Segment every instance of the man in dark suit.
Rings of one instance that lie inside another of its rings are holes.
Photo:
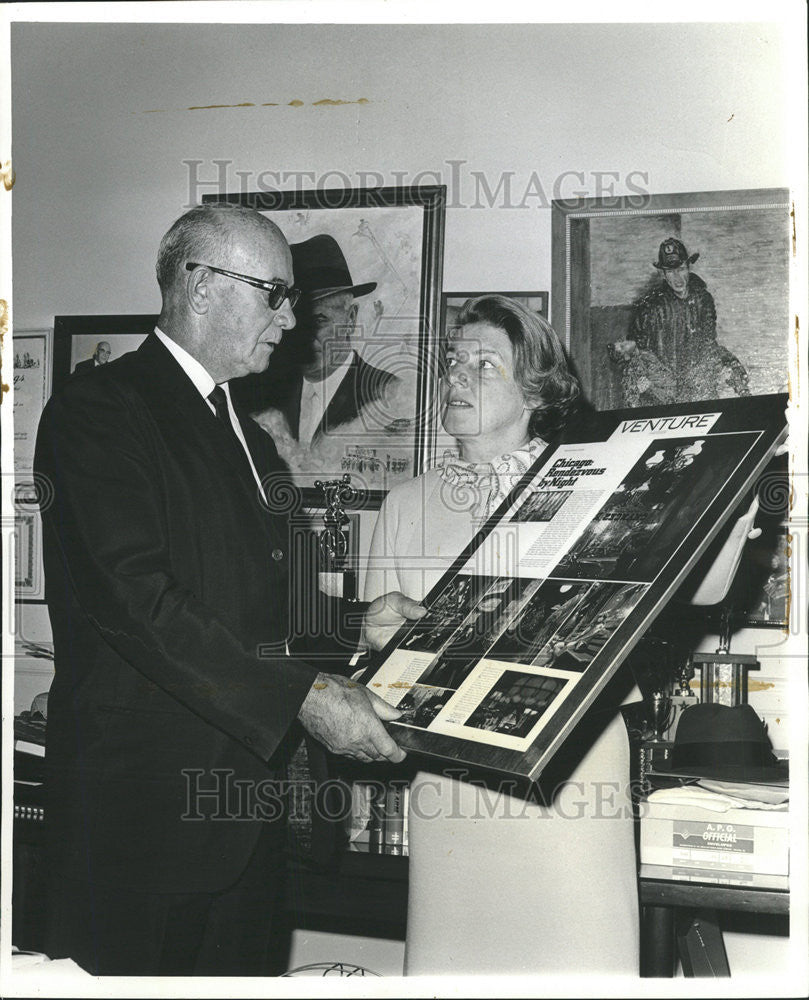
[[[99,342],[91,358],[79,362],[74,366],[73,373],[80,374],[90,372],[101,366],[106,365],[109,361],[111,354],[110,344],[107,342]]]
[[[53,896],[49,925],[51,958],[69,956],[93,974],[265,974],[280,970],[270,957],[277,932],[285,829],[282,778],[296,720],[329,750],[363,760],[401,760],[404,755],[380,722],[399,715],[375,695],[288,653],[287,612],[290,565],[284,469],[270,437],[234,411],[227,381],[265,368],[283,331],[294,326],[291,255],[275,224],[249,209],[220,205],[193,209],[175,223],[162,240],[156,269],[164,303],[156,331],[138,349],[101,368],[93,378],[70,379],[44,409],[34,467],[52,486],[52,501],[43,504],[46,592],[55,644],[55,677],[50,694],[46,757],[49,771],[47,817]]]
[[[279,358],[269,374],[272,385],[270,394],[271,407],[284,413],[291,437],[305,445],[317,445],[321,438],[364,416],[377,430],[385,423],[383,397],[400,381],[394,374],[369,364],[358,354],[352,342],[356,327],[358,308],[356,299],[375,290],[376,282],[354,283],[340,246],[331,235],[321,234],[291,247],[296,283],[303,292],[296,314],[298,325],[294,344],[283,361]]]

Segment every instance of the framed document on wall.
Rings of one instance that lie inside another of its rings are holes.
[[[36,484],[33,470],[34,451],[39,420],[51,391],[52,353],[53,331],[48,329],[33,331],[15,331],[13,336],[14,426],[14,475],[13,479],[15,579],[15,595],[18,600],[41,601],[44,596],[44,584],[41,547],[42,531],[39,510],[40,499],[47,501],[47,484]]]
[[[391,726],[396,739],[407,749],[435,759],[511,775],[527,783],[536,780],[622,662],[759,477],[786,432],[785,394],[592,414],[567,430],[560,444],[549,446],[425,599],[428,615],[398,632],[362,680],[405,714]]]
[[[16,476],[20,479],[32,479],[34,450],[39,420],[51,391],[51,371],[53,331],[49,329],[38,331],[15,331],[13,336],[14,418],[14,466]]]

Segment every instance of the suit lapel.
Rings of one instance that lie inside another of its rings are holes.
[[[221,423],[173,356],[155,335],[151,335],[137,351],[142,364],[141,388],[144,396],[156,410],[164,410],[172,421],[188,428],[188,435],[198,433],[204,440],[202,447],[213,449],[215,461],[220,460],[232,469],[252,498],[256,497],[257,485],[243,448]],[[262,485],[265,501],[271,505],[273,500],[272,492],[287,498],[291,480],[288,468],[279,455],[272,437],[261,429],[252,418],[233,405],[254,465]],[[275,524],[277,518],[261,517],[264,528],[277,540],[279,530],[285,539],[286,517],[284,513],[283,525]]]
[[[295,440],[299,440],[301,400],[302,396],[303,377],[299,375],[294,379],[290,393],[285,396],[283,409],[292,435]]]
[[[239,444],[221,423],[174,357],[156,336],[152,333],[137,351],[144,364],[144,395],[150,396],[155,407],[167,410],[173,409],[178,412],[182,421],[190,424],[203,435],[208,445],[216,451],[217,457],[234,470],[249,486],[256,487],[247,458]]]
[[[358,415],[357,399],[358,401],[357,385],[360,373],[359,366],[360,360],[356,353],[352,363],[329,403],[312,440],[318,439],[332,428],[355,419]]]
[[[271,436],[260,428],[250,416],[237,410],[237,416],[257,473],[262,484],[263,491],[266,495],[271,486],[279,477],[289,480],[290,476],[287,466],[279,456],[274,442]]]

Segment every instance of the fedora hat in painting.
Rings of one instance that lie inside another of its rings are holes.
[[[354,283],[341,248],[333,236],[326,234],[320,234],[302,242],[289,245],[292,255],[295,284],[312,300],[321,298],[339,292],[351,292],[355,298],[369,293],[378,287],[376,282]]]

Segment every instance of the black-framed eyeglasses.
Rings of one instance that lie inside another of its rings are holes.
[[[206,264],[187,262],[186,270],[191,271],[198,267],[204,267],[213,272],[241,281],[268,292],[269,307],[274,310],[280,310],[286,298],[289,300],[290,308],[294,308],[300,298],[301,290],[293,286],[288,286],[283,282],[265,280],[245,275],[221,268]]]

